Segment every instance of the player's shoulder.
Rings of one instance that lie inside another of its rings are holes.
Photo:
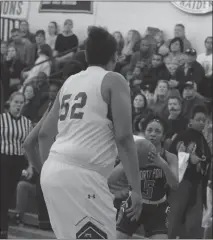
[[[104,81],[109,84],[114,86],[119,85],[127,85],[127,81],[120,73],[114,72],[109,71],[109,73],[108,71],[104,77],[103,81]]]
[[[176,155],[166,150],[165,151],[165,155],[166,157],[168,162],[171,162],[179,160],[178,159]]]

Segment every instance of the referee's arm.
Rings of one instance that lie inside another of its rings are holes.
[[[58,132],[57,130],[57,126],[59,114],[60,107],[59,98],[60,91],[59,91],[56,98],[54,103],[51,109],[48,114],[44,120],[44,121],[39,132],[38,137],[39,151],[41,159],[41,160],[42,165],[47,159],[49,154],[49,151],[51,147],[55,140],[55,138]]]

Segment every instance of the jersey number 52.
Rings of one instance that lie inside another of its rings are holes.
[[[61,112],[62,112],[59,117],[60,121],[64,121],[67,117],[70,107],[71,107],[71,110],[70,119],[82,119],[84,114],[85,113],[78,110],[78,112],[75,111],[78,109],[82,109],[86,104],[87,100],[87,96],[85,92],[80,92],[74,97],[74,101],[78,101],[80,102],[76,102],[71,106],[70,105],[69,101],[72,95],[73,94],[68,94],[63,96],[61,106]]]

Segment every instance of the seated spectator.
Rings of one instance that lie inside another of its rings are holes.
[[[129,64],[132,56],[134,53],[140,49],[140,41],[141,37],[139,32],[136,30],[129,30],[128,33],[124,43],[124,47],[123,47],[121,55],[118,59],[118,61],[115,68],[115,71],[118,72],[122,73],[124,76],[129,69]]]
[[[170,75],[163,61],[163,56],[159,54],[155,54],[152,56],[152,60],[151,65],[149,68],[145,69],[142,70],[142,79],[143,77],[142,87],[143,89],[143,86],[148,86],[150,91],[151,92],[153,93],[157,85],[157,82],[162,79],[169,80]]]
[[[195,83],[197,87],[197,91],[200,92],[200,86],[204,80],[205,76],[204,68],[203,68],[201,64],[196,61],[197,57],[197,53],[195,49],[191,48],[192,49],[187,49],[185,53],[185,64],[181,66],[177,69],[176,75],[176,79],[178,82],[178,89],[182,92],[184,84],[189,81],[194,82],[196,82]]]
[[[55,49],[55,45],[58,33],[58,26],[56,22],[54,21],[53,21],[49,23],[48,28],[48,34],[46,40],[46,42],[51,48],[53,52]]]
[[[19,29],[20,31],[21,37],[24,38],[28,39],[31,43],[35,43],[35,35],[30,32],[29,28],[29,24],[26,20],[22,20],[20,23]]]
[[[51,69],[51,65],[52,51],[49,45],[48,44],[44,44],[42,45],[41,45],[39,50],[38,53],[38,58],[35,63],[33,68],[30,71],[26,72],[23,73],[23,77],[26,78],[24,82],[24,84],[26,84],[32,80],[32,78],[36,77],[40,71],[41,72],[45,73],[48,77],[50,75]]]
[[[59,56],[57,59],[57,61],[59,64],[63,64],[64,63],[71,58],[72,58],[73,54],[74,51],[76,53],[79,42],[77,37],[73,32],[73,22],[71,19],[67,19],[66,21],[65,19],[63,33],[58,35],[56,39],[54,56]],[[63,56],[61,56],[59,55],[62,54],[68,51],[70,50],[74,50],[71,52],[67,53]]]
[[[34,169],[33,167],[33,173],[31,174],[29,174],[27,170],[23,170],[22,173],[22,175],[20,180],[18,183],[16,193],[16,206],[15,213],[16,211],[15,218],[15,223],[18,224],[18,225],[23,223],[24,214],[25,214],[28,205],[29,199],[30,197],[35,198],[36,198],[36,183],[38,176],[38,175]]]
[[[0,54],[0,61],[2,64],[5,60],[5,59],[7,52],[7,43],[5,41],[1,41]]]
[[[155,52],[158,54],[163,55],[161,56],[166,56],[169,52],[169,50],[165,43],[163,31],[158,31],[160,32],[157,32],[154,38],[155,38],[156,44],[156,48]]]
[[[167,107],[168,105],[169,87],[168,81],[164,80],[159,80],[157,84],[157,86],[155,90],[154,97],[151,99],[149,101],[148,107],[157,115],[161,117],[162,119],[166,119],[168,116],[168,111]]]
[[[177,37],[173,39],[172,39],[169,44],[169,50],[168,57],[167,55],[164,59],[165,64],[170,64],[168,63],[174,62],[178,63],[179,66],[183,64],[185,60],[185,57],[183,53],[184,48],[183,46],[183,42],[181,38]]]
[[[42,45],[46,44],[46,35],[44,30],[40,30],[36,31],[35,37],[36,45],[35,59],[39,58],[38,57],[38,53]]]
[[[171,89],[177,89],[178,85],[178,81],[175,79],[177,78],[176,75],[177,70],[179,66],[177,62],[170,62],[172,63],[167,63],[166,66],[170,76],[169,77],[169,82],[168,80],[170,88]]]
[[[176,24],[174,30],[174,38],[181,38],[183,43],[183,52],[184,52],[188,49],[192,47],[192,46],[190,42],[186,37],[185,30],[185,26],[182,24]],[[168,47],[169,45],[171,40],[168,40],[167,45]]]
[[[133,72],[133,71],[137,64],[138,65],[139,65],[141,69],[150,67],[151,63],[152,55],[152,53],[150,49],[151,47],[147,39],[145,38],[141,40],[140,46],[140,50],[135,53],[131,58],[129,69],[128,73],[129,72]]]
[[[117,54],[118,58],[121,57],[123,48],[124,46],[124,39],[122,34],[120,33],[122,32],[117,31],[113,33],[114,38],[116,39],[117,45]]]
[[[170,96],[168,99],[168,110],[169,114],[167,119],[166,121],[167,123],[166,140],[165,142],[167,146],[165,146],[168,150],[170,146],[170,145],[177,135],[178,134],[186,130],[188,125],[188,119],[183,116],[182,113],[182,100],[180,97],[176,96]]]
[[[20,60],[17,54],[17,51],[14,46],[13,47],[12,45],[8,47],[8,49],[5,62],[4,63],[4,64],[6,68],[9,73],[9,78],[10,94],[15,91],[17,91],[20,85],[21,81],[21,73],[25,66],[23,64]]]
[[[25,101],[25,105],[23,109],[23,115],[29,119],[33,122],[35,121],[36,116],[40,102],[36,101],[35,101],[38,90],[35,85],[36,84],[30,83],[29,83],[25,85],[23,89],[23,93],[25,97],[26,103]]]
[[[33,44],[26,38],[22,38],[19,29],[14,28],[11,32],[12,38],[10,45],[13,45],[17,51],[19,59],[21,60],[22,64],[26,65],[24,66],[29,66],[33,64],[35,60],[35,48]]]
[[[205,49],[206,47],[205,53],[201,53],[197,58],[197,62],[198,62],[203,66],[205,73],[205,81],[202,82],[200,86],[200,90],[201,94],[209,98],[213,97],[212,96],[212,67],[213,69],[212,62],[212,37],[207,37],[205,41]]]
[[[192,113],[192,109],[197,105],[204,105],[204,99],[202,99],[195,93],[197,93],[195,84],[192,82],[189,81],[185,83],[183,90],[183,108],[182,110],[183,116],[189,119],[190,119]]]

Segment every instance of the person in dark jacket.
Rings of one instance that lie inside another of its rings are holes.
[[[188,153],[189,155],[188,165],[181,181],[178,190],[170,197],[171,205],[169,216],[169,220],[168,235],[169,239],[174,239],[178,237],[188,239],[201,239],[203,234],[202,225],[203,210],[207,202],[207,186],[209,178],[210,178],[211,152],[202,132],[204,128],[207,117],[207,112],[204,106],[201,105],[194,108],[187,130],[177,135],[172,144],[170,150],[173,153],[177,155],[179,151]]]
[[[178,87],[181,92],[182,92],[184,84],[189,81],[196,83],[198,92],[201,84],[203,81],[205,77],[205,73],[204,69],[200,63],[196,61],[197,57],[197,53],[195,49],[191,48],[185,51],[185,64],[181,65],[177,70],[176,75],[176,79],[179,83]]]

